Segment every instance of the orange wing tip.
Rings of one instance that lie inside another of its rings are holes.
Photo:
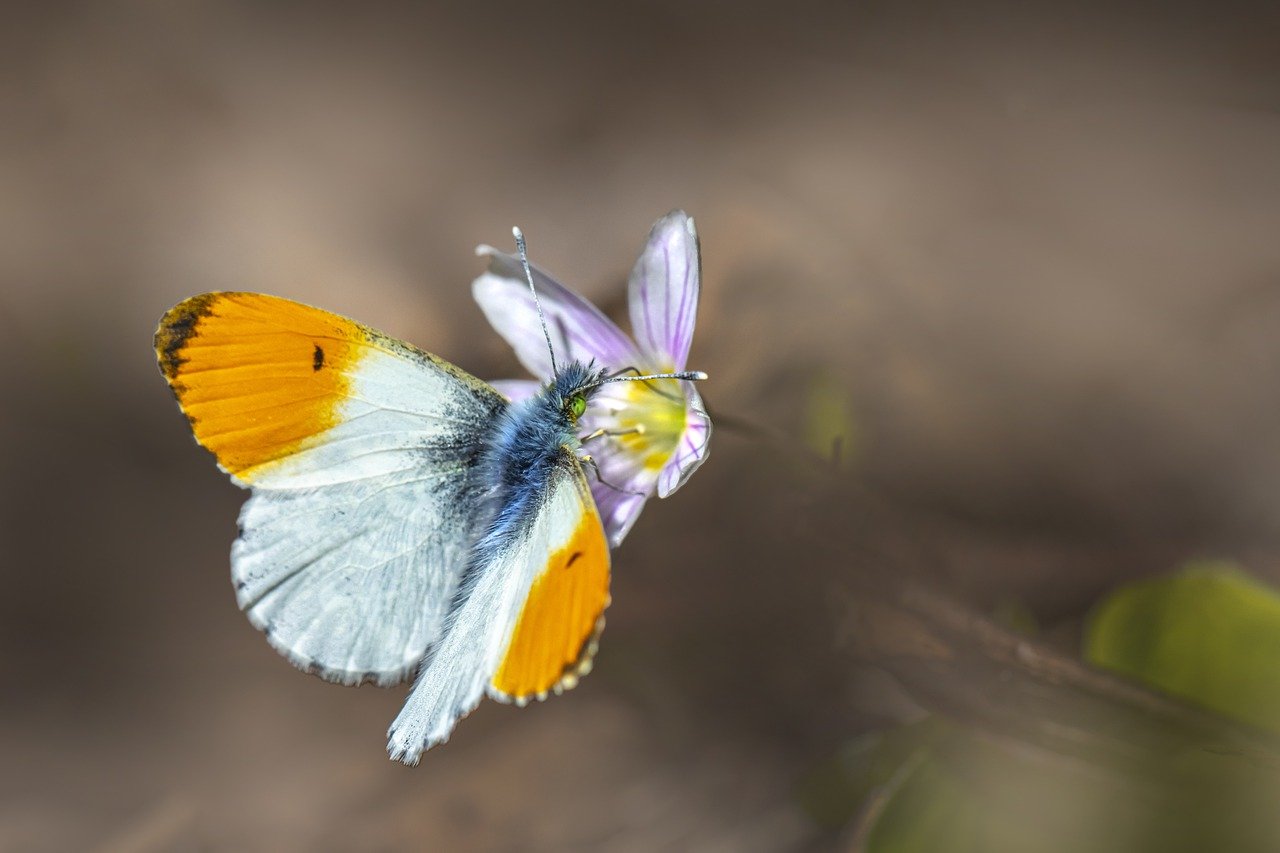
[[[368,353],[366,329],[345,318],[280,297],[244,292],[216,292],[193,297],[170,309],[162,319],[155,338],[156,358],[200,444],[213,452],[222,468],[246,484],[258,473],[312,445],[340,419],[339,405],[348,398],[357,363]]]
[[[155,334],[155,348],[160,368],[167,379],[172,383],[177,377],[185,360],[182,356],[182,352],[204,318],[212,314],[214,305],[223,295],[218,293],[205,293],[188,299],[174,306],[163,316]]]

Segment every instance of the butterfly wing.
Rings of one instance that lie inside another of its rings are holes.
[[[165,314],[156,336],[157,359],[196,435],[238,485],[253,489],[240,517],[240,536],[232,548],[232,572],[239,604],[274,647],[295,664],[336,682],[393,684],[412,672],[440,632],[476,533],[482,486],[475,472],[486,430],[506,404],[492,388],[442,360],[341,317],[285,299],[252,293],[211,293],[189,299]]]
[[[566,449],[544,487],[530,496],[530,506],[505,507],[497,513],[498,520],[475,549],[442,638],[434,648],[404,706],[388,732],[388,750],[393,758],[414,765],[424,750],[447,739],[456,721],[474,709],[485,692],[497,699],[519,704],[573,687],[588,670],[609,598],[610,557],[601,522],[577,458]]]

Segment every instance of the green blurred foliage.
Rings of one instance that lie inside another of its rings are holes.
[[[889,730],[871,733],[849,742],[832,758],[814,770],[800,785],[799,800],[813,819],[826,828],[854,826],[864,849],[878,853],[914,853],[1004,851],[1055,853],[1080,850],[1127,850],[1131,833],[1101,842],[1094,834],[1097,813],[1105,809],[1108,796],[1083,783],[1075,771],[1049,767],[1035,757],[979,737],[939,717],[932,716]]]
[[[854,459],[857,448],[857,439],[851,394],[832,374],[818,370],[809,381],[804,398],[803,433],[806,446],[820,458],[833,459],[842,467],[848,467]]]
[[[1141,581],[1118,589],[1099,604],[1088,621],[1084,639],[1084,656],[1088,663],[1110,669],[1185,700],[1242,721],[1280,733],[1280,595],[1230,563],[1202,562],[1191,564],[1172,576]]]
[[[946,849],[962,853],[979,851],[980,835],[977,818],[978,813],[960,782],[940,761],[923,761],[914,768],[902,788],[891,798],[871,830],[867,847],[873,851],[920,851]]]

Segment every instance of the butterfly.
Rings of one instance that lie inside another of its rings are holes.
[[[610,551],[583,465],[597,469],[576,429],[597,390],[611,382],[706,379],[700,371],[639,375],[576,360],[559,367],[545,326],[554,377],[535,394],[517,402],[441,358],[343,317],[284,298],[250,292],[213,292],[186,299],[164,314],[154,339],[158,363],[195,435],[237,485],[250,490],[230,557],[237,604],[276,650],[296,666],[335,683],[393,685],[417,676],[403,708],[388,730],[388,753],[396,760],[415,765],[424,751],[448,738],[457,722],[485,696],[520,705],[570,689],[589,671],[609,603]],[[537,301],[522,234],[513,228],[526,279]]]

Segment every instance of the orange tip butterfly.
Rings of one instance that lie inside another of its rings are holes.
[[[597,389],[610,382],[707,378],[697,370],[636,376],[577,361],[557,367],[552,349],[553,379],[533,396],[516,402],[446,361],[345,318],[286,299],[257,293],[220,292],[191,297],[164,314],[154,340],[159,365],[195,435],[237,485],[250,490],[230,557],[237,603],[274,648],[296,666],[335,683],[393,685],[418,675],[403,708],[387,732],[390,757],[414,765],[424,751],[448,738],[456,722],[476,706],[483,695],[519,705],[571,688],[589,671],[609,601],[610,551],[582,464],[593,465],[575,429]],[[513,229],[525,275],[537,301],[522,234]]]

